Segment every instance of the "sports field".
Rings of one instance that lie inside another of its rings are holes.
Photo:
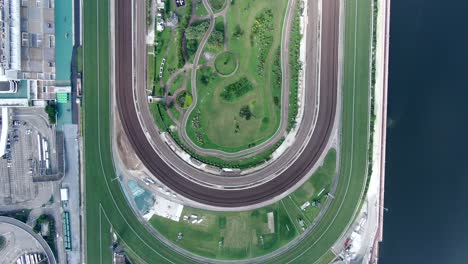
[[[119,241],[127,250],[137,263],[202,263],[207,262],[180,254],[149,232],[146,226],[141,223],[128,204],[116,177],[112,157],[111,146],[109,72],[109,0],[85,0],[83,4],[84,28],[84,132],[86,207],[86,255],[87,263],[111,263],[112,259],[111,249],[112,231],[116,234]],[[366,171],[369,112],[369,99],[371,0],[348,0],[346,8],[345,53],[341,149],[340,154],[340,181],[329,209],[315,229],[300,242],[292,246],[286,251],[272,258],[258,261],[264,263],[319,263],[330,258],[329,248],[337,240],[352,218],[361,198],[364,187]]]

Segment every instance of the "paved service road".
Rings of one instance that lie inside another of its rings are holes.
[[[34,232],[31,227],[22,222],[17,220],[13,218],[0,216],[0,223],[6,223],[17,227],[27,232],[28,233],[38,241],[43,248],[46,256],[50,264],[55,264],[57,263],[51,249],[47,243],[42,237]]]
[[[170,188],[186,198],[208,205],[223,207],[238,207],[247,206],[270,200],[287,191],[299,181],[310,174],[311,170],[325,151],[335,122],[337,99],[338,46],[339,28],[339,4],[323,5],[322,12],[323,21],[321,27],[321,35],[319,100],[320,104],[314,127],[314,117],[310,112],[314,107],[318,78],[316,66],[317,54],[309,51],[316,49],[316,34],[308,31],[307,40],[307,61],[305,107],[305,115],[295,143],[279,158],[273,163],[268,166],[248,175],[233,178],[221,177],[197,170],[192,167],[173,153],[165,143],[158,137],[151,139],[158,143],[158,148],[154,148],[146,136],[151,127],[142,128],[138,118],[138,112],[144,115],[148,107],[148,104],[135,104],[135,93],[145,93],[144,89],[133,89],[134,79],[145,78],[141,71],[132,69],[134,50],[132,41],[134,32],[132,28],[132,8],[131,1],[119,1],[116,13],[116,52],[115,56],[116,78],[115,82],[116,101],[123,127],[134,150],[143,163],[153,175]],[[316,16],[309,15],[309,29],[317,30]],[[135,23],[141,23],[140,28],[144,28],[145,19],[138,19]],[[318,9],[314,5],[310,4],[312,9]],[[142,6],[145,1],[138,1]],[[144,15],[144,9],[139,11]]]

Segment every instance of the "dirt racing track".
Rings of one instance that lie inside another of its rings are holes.
[[[279,175],[261,184],[255,185],[249,188],[235,189],[212,188],[205,185],[199,184],[180,174],[180,167],[191,167],[175,155],[172,163],[168,164],[154,148],[149,141],[139,121],[137,107],[135,103],[133,65],[134,48],[132,42],[135,33],[132,27],[132,1],[121,0],[116,2],[115,62],[116,72],[115,86],[116,102],[123,128],[136,154],[149,171],[161,182],[182,196],[200,203],[221,207],[240,207],[252,205],[269,200],[285,192],[305,177],[309,176],[311,170],[326,149],[329,139],[334,127],[337,101],[338,51],[339,29],[339,0],[323,1],[322,7],[320,79],[319,94],[320,106],[313,132],[309,141],[304,140],[311,131],[304,131],[298,134],[296,141],[290,148],[297,152],[301,150],[301,155],[288,162],[279,160],[256,172],[256,175],[271,174],[274,169],[282,169]],[[317,82],[316,69],[308,66],[315,64],[316,57],[307,55],[306,89],[313,89]],[[305,104],[304,117],[311,114],[315,105]],[[193,175],[203,173],[192,167]],[[286,170],[283,164],[289,164]],[[223,180],[235,180],[235,177]],[[216,177],[211,174],[205,177]],[[303,142],[309,142],[303,147]],[[313,19],[311,15],[308,19]]]

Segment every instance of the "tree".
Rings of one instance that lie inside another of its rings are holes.
[[[205,21],[197,25],[193,25],[189,27],[185,30],[185,36],[187,40],[193,40],[193,39],[197,40],[201,40],[206,31],[208,30],[209,26],[209,22]]]
[[[237,38],[240,38],[244,33],[244,32],[240,26],[241,25],[237,24],[234,29],[234,31],[233,36]]]
[[[221,46],[223,44],[224,40],[224,34],[222,32],[218,31],[213,31],[208,40],[208,44],[212,46]]]
[[[55,104],[49,104],[45,107],[45,111],[48,115],[49,122],[50,124],[54,124],[56,123],[56,119],[57,109]]]
[[[212,79],[213,80],[216,76],[216,75],[211,68],[207,67],[205,67],[200,70],[201,76],[201,81],[204,85],[208,85]]]
[[[249,106],[248,105],[244,105],[240,110],[239,115],[247,120],[250,120],[251,116],[252,118],[252,113]]]

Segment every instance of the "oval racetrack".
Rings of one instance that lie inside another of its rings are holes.
[[[310,171],[325,150],[334,125],[337,103],[338,47],[339,33],[339,0],[323,1],[322,14],[320,78],[320,107],[315,128],[311,138],[300,157],[282,173],[273,179],[262,184],[248,189],[228,190],[210,188],[196,183],[180,175],[157,154],[148,140],[139,122],[134,101],[134,93],[132,87],[132,56],[133,52],[132,43],[132,1],[122,0],[116,2],[116,26],[115,51],[116,75],[115,84],[116,102],[123,128],[136,154],[149,171],[163,183],[179,194],[194,201],[209,205],[223,207],[239,207],[251,205],[266,201],[286,191],[304,177],[307,177]],[[307,61],[308,66],[315,61]],[[306,83],[306,90],[310,83]],[[307,105],[304,114],[307,114]],[[306,76],[312,73],[306,72]]]

